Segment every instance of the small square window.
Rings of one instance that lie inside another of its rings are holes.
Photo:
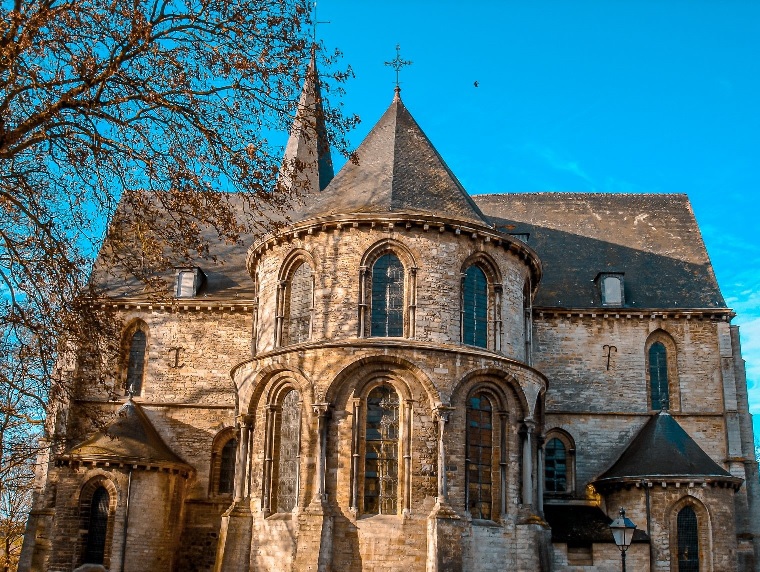
[[[624,277],[623,273],[600,273],[597,277],[596,281],[599,286],[602,305],[607,306],[623,306],[625,302],[624,293]]]
[[[190,298],[196,296],[205,278],[204,273],[197,266],[192,268],[184,268],[178,269],[175,287],[175,296],[178,298]]]

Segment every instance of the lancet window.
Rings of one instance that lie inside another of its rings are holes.
[[[389,384],[376,387],[368,394],[366,402],[364,491],[364,512],[371,514],[398,514],[399,464],[399,396]]]
[[[669,397],[668,364],[666,347],[660,342],[654,342],[649,349],[649,369],[650,379],[651,409],[657,410],[659,409],[666,410],[670,408]]]
[[[487,347],[488,341],[488,284],[485,273],[478,265],[470,265],[464,274],[462,282],[462,335],[463,343],[480,347]]]
[[[378,258],[372,268],[371,309],[371,320],[370,335],[382,337],[402,337],[404,332],[404,267],[399,258],[394,253],[388,253]]]
[[[699,541],[697,516],[694,510],[691,506],[686,506],[679,511],[677,518],[677,538],[678,546],[677,550],[678,564],[678,572],[699,572],[700,561],[699,554]]]
[[[485,393],[480,392],[473,395],[468,399],[466,417],[467,425],[466,429],[467,497],[467,507],[473,519],[492,519],[492,505],[493,441],[493,408],[490,400]]]
[[[226,442],[221,451],[219,472],[218,489],[218,494],[232,494],[234,487],[234,481],[237,447],[237,439],[233,438]]]
[[[137,329],[131,336],[129,347],[128,359],[125,384],[125,394],[140,395],[142,390],[145,370],[146,355],[147,347],[147,334],[141,329]]]
[[[288,286],[286,310],[285,311],[286,321],[284,345],[295,344],[307,341],[311,338],[313,307],[313,281],[311,268],[306,262],[302,262],[292,274]]]

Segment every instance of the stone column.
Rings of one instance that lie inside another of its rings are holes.
[[[502,284],[494,284],[494,296],[495,300],[494,309],[494,351],[501,353],[502,349],[503,326],[502,317],[502,300],[503,288]]]
[[[417,297],[417,272],[418,268],[413,266],[410,270],[409,274],[410,278],[410,298],[408,316],[409,321],[408,336],[410,338],[414,338],[416,334],[416,319]]]
[[[543,436],[537,436],[537,479],[536,483],[537,493],[537,511],[543,518],[543,512],[544,508],[543,504],[544,490],[544,443],[545,441]]]
[[[437,506],[448,506],[448,488],[446,470],[446,453],[444,443],[445,426],[448,421],[453,408],[441,405],[434,409],[434,416],[438,424],[438,447],[437,502]]]
[[[359,453],[360,428],[359,424],[360,420],[360,415],[361,399],[354,397],[352,405],[352,439],[351,462],[351,503],[350,510],[355,516],[358,512],[358,493]]]
[[[500,459],[499,463],[500,467],[500,516],[503,520],[506,516],[507,510],[507,471],[508,467],[507,454],[507,433],[509,414],[507,411],[499,411],[500,431]]]
[[[274,455],[274,440],[276,411],[275,407],[270,404],[266,408],[265,436],[264,441],[264,462],[262,484],[262,501],[261,506],[265,516],[269,515],[271,511],[272,468]]]
[[[317,417],[318,428],[317,449],[317,462],[314,487],[315,491],[313,502],[317,502],[321,505],[326,499],[325,485],[326,463],[327,431],[327,426],[328,410],[329,404],[325,403],[314,403],[313,408],[314,412]]]
[[[253,423],[252,415],[244,415],[240,417],[240,439],[238,445],[235,476],[234,499],[235,504],[240,503],[245,497],[245,486],[247,479],[247,472],[249,452],[249,444],[251,428]]]
[[[411,464],[412,457],[411,452],[412,444],[411,440],[412,430],[412,410],[413,400],[404,400],[404,407],[403,430],[403,449],[404,471],[404,488],[403,507],[402,512],[406,517],[411,513],[411,487],[412,483]]]
[[[532,436],[535,426],[535,422],[530,418],[524,419],[523,442],[523,464],[522,487],[522,501],[524,505],[533,506],[533,490],[532,477],[533,475]]]
[[[282,345],[285,304],[286,281],[281,279],[278,283],[276,295],[276,305],[275,328],[275,347],[279,347]]]

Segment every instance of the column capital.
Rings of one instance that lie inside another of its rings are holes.
[[[329,414],[330,404],[326,402],[312,404],[312,409],[315,414],[322,418],[326,417]]]
[[[240,414],[238,418],[240,425],[244,427],[252,426],[254,423],[255,415],[249,414]]]
[[[446,405],[441,404],[434,407],[432,411],[434,419],[437,421],[442,421],[446,424],[448,422],[451,414],[456,408]]]

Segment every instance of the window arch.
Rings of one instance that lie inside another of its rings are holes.
[[[488,346],[488,328],[489,302],[488,283],[485,272],[477,265],[473,264],[468,267],[463,275],[462,282],[462,299],[461,303],[462,323],[462,339],[463,343],[484,348]]]
[[[148,339],[147,330],[147,326],[141,322],[137,322],[125,331],[123,344],[125,356],[124,379],[124,385],[125,395],[141,395],[143,387],[147,362]]]
[[[399,258],[395,253],[390,252],[382,255],[374,263],[372,267],[371,290],[371,312],[370,335],[380,337],[402,337],[404,332],[404,267]]]
[[[364,463],[363,504],[364,512],[371,514],[398,514],[399,466],[399,423],[400,401],[397,391],[389,384],[381,384],[372,389],[366,397],[366,410],[364,440]]]
[[[300,392],[287,382],[273,391],[267,409],[267,416],[265,434],[265,451],[262,506],[266,515],[274,513],[290,513],[298,504],[300,480],[302,402]]]
[[[699,550],[699,540],[697,516],[694,510],[691,506],[687,505],[678,512],[677,519],[677,542],[678,572],[699,572],[700,567]]]
[[[575,456],[575,447],[572,439],[566,432],[556,429],[547,433],[543,454],[544,484],[544,493],[549,496],[556,496],[572,494],[574,490]]]
[[[672,338],[665,332],[660,329],[651,334],[645,347],[647,388],[647,398],[650,410],[679,410],[680,394],[676,361],[676,347]]]
[[[213,496],[220,495],[231,495],[234,491],[234,483],[237,454],[237,437],[234,428],[228,428],[218,434],[215,438],[212,446],[211,465],[209,484],[209,494]]]
[[[493,469],[493,404],[485,392],[481,391],[470,396],[467,401],[466,416],[466,481],[467,508],[473,519],[492,519],[493,485],[492,479]]]

